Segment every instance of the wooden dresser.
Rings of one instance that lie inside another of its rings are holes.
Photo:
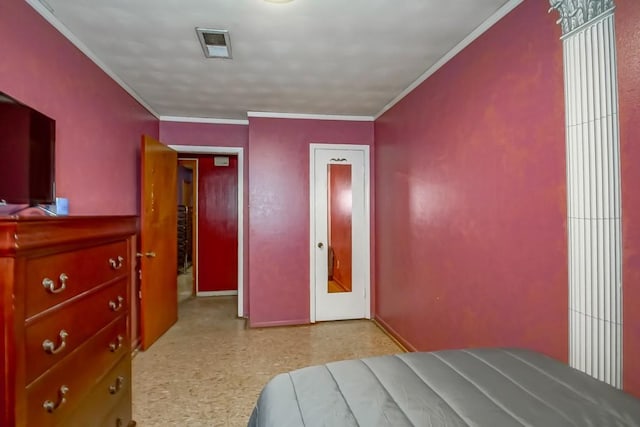
[[[24,219],[0,218],[0,315],[2,322],[0,341],[1,354],[0,425],[4,427],[89,426],[133,426],[131,410],[131,362],[129,309],[135,258],[136,217],[38,217]]]

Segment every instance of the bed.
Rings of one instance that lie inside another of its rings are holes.
[[[249,421],[249,427],[334,426],[338,427],[361,426],[430,426],[488,426],[492,427],[511,426],[640,426],[640,400],[548,357],[531,351],[516,349],[474,349],[402,354],[344,361],[309,367],[276,376],[263,388]]]

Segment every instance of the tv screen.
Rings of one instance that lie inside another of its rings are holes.
[[[55,123],[56,121],[0,92],[0,203],[37,205],[42,204],[52,204],[55,198],[54,189]]]

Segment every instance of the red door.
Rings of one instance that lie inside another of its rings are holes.
[[[220,159],[218,164],[225,164],[224,159],[228,159],[228,165],[215,165],[214,156],[201,156],[199,160],[198,173],[198,270],[198,293],[207,292],[237,291],[238,271],[238,213],[237,208],[238,186],[238,167],[237,156],[215,156]]]

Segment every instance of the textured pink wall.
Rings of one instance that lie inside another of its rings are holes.
[[[193,145],[208,146],[231,147],[246,147],[248,139],[248,125],[194,123],[161,121],[159,126],[160,140],[167,145]]]
[[[375,123],[376,161],[377,317],[409,346],[422,350],[484,346],[518,346],[537,350],[566,361],[568,350],[566,202],[562,49],[555,17],[547,13],[548,3],[535,0],[525,1],[384,115]]]
[[[140,135],[144,133],[158,137],[158,120],[153,116],[43,19],[22,0],[4,0],[0,5],[0,39],[2,43],[2,59],[0,63],[0,90],[56,120],[56,195],[69,198],[70,214],[136,214],[139,209],[138,193],[139,173],[138,158]]]
[[[640,397],[640,366],[638,362],[640,353],[640,265],[640,166],[640,73],[640,3],[636,0],[616,0],[616,22],[618,61],[620,124],[622,180],[623,256],[623,321],[624,327],[623,346],[624,352],[623,383],[626,390]]]
[[[252,118],[249,127],[250,228],[249,232],[250,290],[251,326],[266,326],[309,323],[309,143],[323,143],[371,145],[373,141],[373,122],[357,122]]]

